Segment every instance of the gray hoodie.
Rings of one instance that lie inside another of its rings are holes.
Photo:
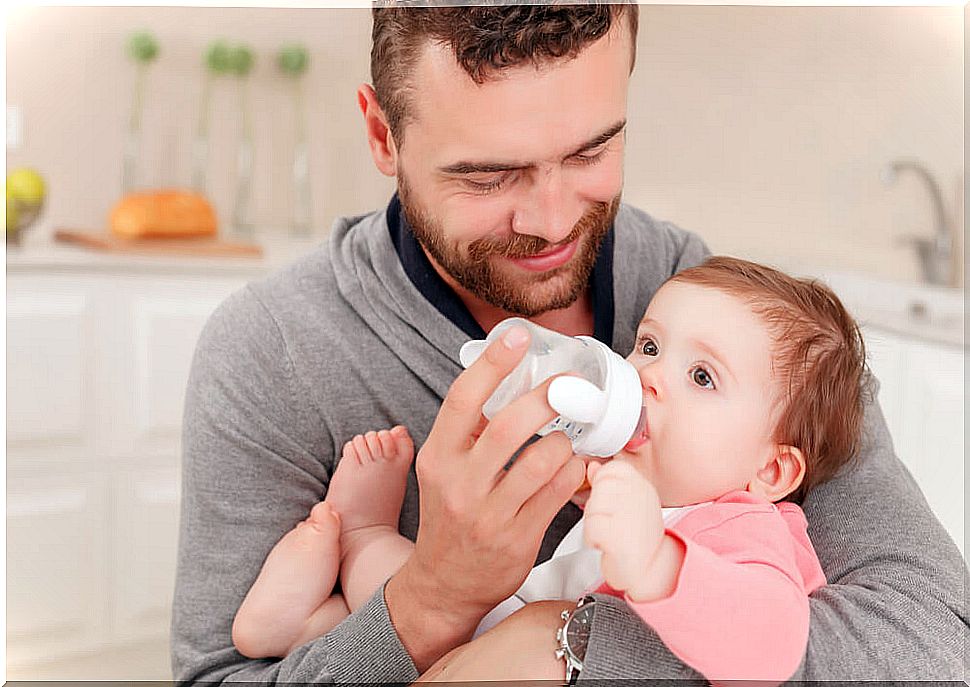
[[[197,344],[187,393],[183,430],[183,484],[178,567],[172,625],[173,670],[177,681],[407,682],[418,676],[389,619],[381,588],[367,604],[326,635],[303,646],[281,660],[250,660],[235,652],[230,635],[233,617],[272,546],[324,497],[343,443],[358,433],[405,423],[419,447],[427,436],[444,395],[461,369],[457,352],[468,337],[419,294],[406,275],[390,240],[384,212],[337,220],[328,243],[291,266],[233,294],[210,318]],[[812,595],[808,655],[795,679],[962,679],[963,652],[968,633],[964,588],[965,564],[894,452],[880,411],[874,404],[867,412],[865,449],[857,466],[812,492],[803,505],[828,584]],[[708,251],[698,237],[624,205],[615,221],[613,349],[625,356],[633,346],[636,325],[654,293],[671,274],[702,261]],[[620,599],[601,595],[581,680],[623,678],[697,678]],[[580,513],[569,503],[550,526],[537,561],[546,560]],[[418,523],[418,493],[412,468],[400,522],[401,533],[414,540]]]

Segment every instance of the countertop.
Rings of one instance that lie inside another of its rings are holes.
[[[115,271],[145,273],[202,273],[251,275],[256,276],[273,271],[311,251],[327,240],[325,236],[291,237],[283,230],[256,235],[251,241],[263,247],[263,255],[259,257],[227,257],[131,254],[99,251],[71,244],[56,242],[48,235],[26,235],[21,246],[6,246],[6,267],[8,273],[43,271],[66,272],[84,272]]]
[[[265,249],[262,257],[217,257],[155,256],[101,252],[69,244],[57,243],[45,235],[25,236],[23,246],[6,248],[7,273],[52,272],[117,272],[147,274],[202,274],[250,276],[254,278],[276,270],[310,252],[327,240],[326,236],[290,237],[285,229],[258,234],[253,240]],[[824,267],[791,263],[775,265],[792,274],[819,278],[831,286],[863,327],[870,327],[925,341],[964,348],[964,292],[960,289],[891,281],[854,272],[832,271]]]
[[[800,265],[783,265],[783,269],[794,275],[818,278],[832,288],[863,329],[876,329],[913,339],[965,349],[965,295],[963,289],[891,280],[859,273]]]

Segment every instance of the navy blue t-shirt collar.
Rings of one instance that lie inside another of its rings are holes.
[[[473,339],[483,339],[487,334],[473,317],[459,297],[434,269],[410,228],[402,211],[398,196],[395,192],[387,208],[386,218],[391,239],[405,272],[418,291],[447,318]],[[611,346],[614,315],[613,282],[613,260],[614,230],[612,226],[604,239],[590,277],[591,297],[594,316],[594,337]]]

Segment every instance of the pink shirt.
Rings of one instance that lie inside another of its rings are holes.
[[[802,661],[807,645],[809,622],[808,594],[827,582],[807,534],[807,522],[799,506],[785,502],[773,504],[742,490],[727,494],[708,505],[691,510],[665,530],[684,543],[687,552],[672,596],[652,602],[636,602],[626,597],[627,604],[653,628],[674,654],[709,680],[762,680],[780,683],[791,677]],[[595,591],[625,596],[603,583]]]

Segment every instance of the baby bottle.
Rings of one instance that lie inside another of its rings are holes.
[[[637,429],[642,407],[642,389],[636,369],[604,344],[590,337],[569,337],[547,329],[521,318],[509,318],[496,325],[484,340],[472,340],[465,343],[459,353],[461,364],[467,368],[481,355],[485,348],[512,326],[520,326],[529,330],[531,337],[529,350],[519,364],[501,383],[483,407],[483,414],[489,419],[516,398],[534,388],[551,376],[562,373],[571,375],[558,377],[548,387],[547,398],[550,405],[560,415],[539,431],[540,436],[559,429],[571,440],[575,453],[602,457],[614,455],[631,439]]]

